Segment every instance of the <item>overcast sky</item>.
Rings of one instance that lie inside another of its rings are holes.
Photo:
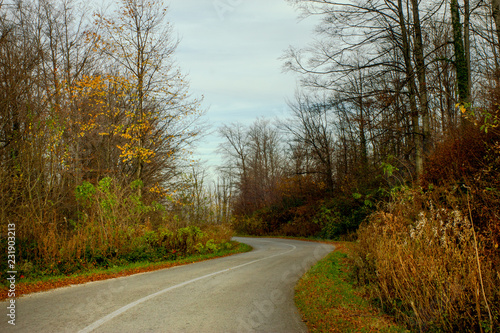
[[[191,86],[191,92],[196,96],[204,96],[203,107],[209,110],[202,121],[211,123],[213,130],[221,125],[236,122],[250,124],[259,117],[263,116],[271,118],[284,115],[286,111],[286,99],[292,99],[296,88],[297,75],[282,72],[283,61],[278,59],[290,45],[301,47],[307,45],[313,36],[314,21],[311,19],[299,20],[297,11],[284,0],[169,0],[169,19],[181,41],[176,53],[176,59],[183,72],[188,75]],[[195,158],[207,161],[211,165],[220,163],[215,151],[220,140],[215,134],[206,137],[198,145]]]

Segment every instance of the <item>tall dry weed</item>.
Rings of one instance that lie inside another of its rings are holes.
[[[500,321],[500,278],[495,262],[497,261],[485,247],[486,242],[483,235],[476,240],[473,225],[466,211],[459,210],[455,203],[447,201],[445,193],[425,194],[416,190],[405,189],[385,210],[376,213],[371,216],[368,223],[359,229],[357,253],[354,259],[356,276],[360,284],[366,285],[373,298],[389,312],[393,314],[413,330],[423,332],[435,331],[454,332],[488,332],[499,328]]]

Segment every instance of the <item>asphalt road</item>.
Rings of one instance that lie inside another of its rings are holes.
[[[26,296],[16,300],[16,326],[8,325],[8,302],[1,302],[0,332],[211,332],[308,332],[293,302],[294,285],[310,266],[333,250],[332,246],[316,243],[291,240],[260,238],[235,238],[254,247],[254,251],[213,260],[115,279],[84,284]]]

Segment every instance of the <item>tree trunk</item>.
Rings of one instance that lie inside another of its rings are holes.
[[[423,150],[419,122],[419,114],[416,102],[416,89],[414,77],[414,72],[411,60],[411,55],[409,39],[404,15],[403,11],[402,0],[398,0],[398,13],[400,26],[401,30],[403,51],[402,51],[405,64],[405,71],[409,92],[409,101],[412,118],[413,135],[415,147],[415,167],[417,176],[420,176],[423,172],[423,161],[422,154]]]
[[[492,0],[492,12],[493,18],[495,22],[496,27],[497,39],[497,45],[499,48],[499,54],[500,52],[500,0]]]
[[[453,33],[453,40],[455,56],[455,64],[457,80],[458,94],[459,103],[467,103],[470,101],[469,94],[469,80],[468,67],[463,37],[462,36],[462,25],[460,21],[460,14],[458,0],[451,0],[450,8],[452,21]]]
[[[361,167],[362,173],[366,171],[368,167],[368,162],[367,141],[366,137],[365,118],[365,114],[363,106],[363,98],[362,94],[360,94],[359,99],[360,114],[358,115],[360,116],[359,123],[360,121],[359,128],[360,141],[361,157]]]
[[[426,78],[426,71],[421,28],[418,4],[418,0],[411,0],[412,6],[413,18],[415,34],[414,47],[417,75],[419,85],[419,89],[418,93],[420,105],[420,113],[422,121],[422,133],[423,157],[429,153],[431,149],[432,143],[430,132],[430,120],[428,104],[428,100]]]
[[[466,60],[467,67],[468,89],[467,91],[468,101],[470,104],[472,101],[472,92],[471,94],[472,89],[471,70],[470,47],[470,7],[469,0],[464,0],[464,44]]]

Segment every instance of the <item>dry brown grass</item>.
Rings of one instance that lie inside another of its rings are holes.
[[[498,329],[500,322],[500,276],[497,270],[498,254],[485,247],[489,243],[485,235],[476,236],[473,224],[466,211],[460,210],[441,193],[424,194],[416,190],[407,189],[398,194],[397,199],[383,210],[372,215],[369,222],[358,231],[359,239],[355,257],[356,273],[359,282],[370,286],[371,296],[389,312],[393,314],[410,328],[416,331],[475,332],[490,332]]]

